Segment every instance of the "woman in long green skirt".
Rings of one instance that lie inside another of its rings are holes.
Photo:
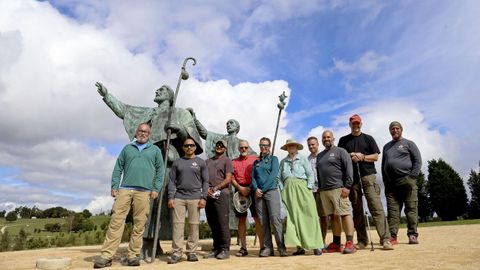
[[[313,250],[315,255],[322,255],[323,240],[317,213],[316,208],[315,200],[312,194],[312,190],[314,182],[314,175],[310,163],[306,158],[299,155],[297,150],[302,150],[304,147],[293,139],[289,139],[280,149],[288,151],[288,155],[281,161],[278,175],[282,198],[287,210],[287,219],[285,236],[284,240],[286,245],[297,246],[297,250],[292,255],[301,255],[305,254],[305,249]]]

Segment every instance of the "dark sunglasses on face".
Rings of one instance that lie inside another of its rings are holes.
[[[197,145],[193,144],[184,144],[183,147],[186,148],[193,148]]]
[[[243,150],[248,149],[248,147],[239,147],[239,149]]]

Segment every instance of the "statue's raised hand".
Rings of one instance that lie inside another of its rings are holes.
[[[97,88],[97,92],[103,97],[107,95],[108,93],[108,91],[106,87],[104,87],[104,85],[99,82],[96,82],[95,85]]]

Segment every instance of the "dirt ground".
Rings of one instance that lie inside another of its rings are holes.
[[[401,230],[399,234],[399,244],[394,251],[383,251],[378,244],[378,237],[375,232],[371,232],[375,245],[375,251],[361,250],[352,255],[332,254],[324,254],[320,256],[314,256],[311,251],[304,256],[277,257],[258,258],[258,247],[253,247],[253,237],[249,238],[248,257],[238,258],[234,256],[239,247],[235,245],[231,248],[231,259],[221,261],[216,259],[201,259],[206,250],[199,251],[200,262],[193,263],[184,260],[175,265],[166,265],[167,256],[163,256],[152,264],[142,262],[141,266],[133,269],[181,269],[189,268],[214,270],[221,269],[251,270],[256,269],[286,269],[290,270],[303,269],[437,269],[480,269],[480,225],[459,225],[457,226],[444,226],[423,228],[419,229],[419,245],[409,245],[405,229]],[[85,246],[83,247],[60,248],[0,253],[0,270],[8,270],[35,269],[36,259],[50,257],[68,257],[72,259],[72,269],[92,269],[94,258],[99,255],[100,246]],[[121,265],[121,257],[126,254],[126,245],[122,244],[112,266],[106,269],[132,269],[131,267]],[[201,240],[202,246],[205,249],[211,248],[211,240]],[[164,249],[169,250],[170,244],[167,240],[162,245]],[[294,250],[294,246],[287,249],[291,255]],[[332,241],[330,232],[326,241]]]

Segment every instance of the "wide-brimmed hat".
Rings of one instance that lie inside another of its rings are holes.
[[[292,139],[287,139],[286,143],[280,148],[283,150],[287,150],[287,147],[291,145],[295,145],[297,148],[297,150],[301,150],[303,149],[303,145],[297,142],[296,141],[295,139],[291,138]]]
[[[242,195],[238,192],[238,191],[234,193],[233,198],[233,203],[235,208],[237,212],[241,213],[245,213],[249,208],[250,207],[252,202],[250,196],[246,197]]]

